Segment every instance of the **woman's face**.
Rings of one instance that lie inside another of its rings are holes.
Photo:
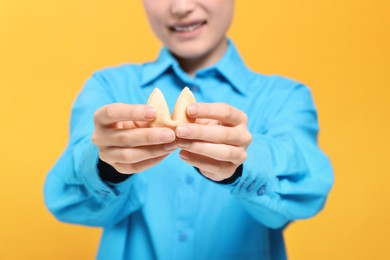
[[[234,0],[143,0],[144,5],[149,22],[155,34],[172,53],[181,59],[200,59],[205,58],[217,59],[222,56],[226,48],[226,33],[232,21],[234,10]]]

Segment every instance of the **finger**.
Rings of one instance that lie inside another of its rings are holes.
[[[187,108],[187,112],[188,116],[196,118],[205,118],[219,120],[222,124],[227,125],[233,125],[233,126],[244,123],[245,125],[247,122],[247,117],[245,113],[236,108],[225,103],[202,103],[198,102],[190,105]]]
[[[125,174],[130,174],[139,173],[146,170],[162,161],[163,159],[167,157],[167,155],[166,155],[159,157],[150,159],[133,164],[129,165],[131,164],[114,163],[113,166],[118,172]]]
[[[179,148],[186,151],[197,154],[220,161],[229,162],[235,164],[240,164],[244,162],[247,157],[247,153],[243,148],[229,145],[221,144],[210,143],[198,141],[191,141],[183,139],[178,139],[177,144]]]
[[[108,126],[122,121],[149,121],[153,120],[156,116],[156,109],[152,107],[145,105],[134,105],[119,103],[115,103],[113,104],[107,105],[100,108],[96,111],[94,117],[95,123]]]
[[[205,176],[213,180],[218,181],[231,177],[236,169],[235,165],[229,162],[224,162],[215,160],[198,154],[194,154],[187,151],[182,150],[179,154],[181,159],[196,167],[200,169],[202,173],[209,173]]]
[[[220,122],[218,120],[203,118],[197,118],[195,122],[195,123],[205,125],[220,125]]]
[[[242,145],[246,146],[250,143],[252,138],[250,133],[246,128],[240,126],[234,127],[229,127],[218,125],[211,125],[189,124],[181,124],[176,129],[176,136],[179,138],[195,140],[202,140],[202,141],[240,146]]]
[[[145,128],[123,129],[103,128],[98,136],[94,136],[94,142],[101,146],[126,147],[136,147],[150,145],[155,145],[167,143],[174,141],[176,138],[175,132],[171,129],[167,128]]]
[[[161,145],[148,146],[135,148],[127,148],[111,147],[106,150],[101,151],[99,155],[102,160],[107,162],[111,164],[116,163],[128,164],[132,164],[147,160],[153,158],[161,157],[170,153],[175,150],[177,146],[176,142],[172,142],[167,144]]]

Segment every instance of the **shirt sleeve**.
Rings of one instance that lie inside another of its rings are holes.
[[[248,210],[258,221],[271,228],[280,228],[294,220],[308,218],[319,212],[324,206],[329,191],[333,183],[333,172],[329,158],[323,153],[317,144],[318,125],[316,112],[309,89],[302,85],[297,85],[269,118],[264,131],[260,133],[252,133],[252,142],[247,151],[248,155],[243,167],[242,177],[231,188],[234,195],[239,198]]]
[[[113,225],[139,208],[142,204],[146,187],[146,183],[142,176],[134,176],[118,184],[110,185],[102,180],[98,171],[98,148],[92,143],[91,138],[94,128],[93,117],[94,113],[99,107],[113,102],[114,98],[110,96],[108,86],[100,76],[95,74],[86,84],[73,105],[70,126],[70,139],[65,151],[47,175],[44,188],[44,195],[46,206],[58,220],[66,222],[94,226],[108,226]]]

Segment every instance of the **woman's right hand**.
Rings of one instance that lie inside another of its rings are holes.
[[[153,127],[149,127],[150,122],[156,118],[156,109],[150,106],[144,105],[134,105],[118,103],[114,103],[102,107],[97,110],[94,115],[95,128],[92,138],[93,143],[99,148],[99,155],[100,159],[114,167],[119,172],[123,174],[131,174],[143,171],[155,165],[164,159],[166,156],[177,148],[175,132],[171,128]]]

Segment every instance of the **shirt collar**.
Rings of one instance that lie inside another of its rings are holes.
[[[215,70],[219,72],[236,90],[242,94],[246,94],[249,78],[251,72],[248,67],[244,63],[232,41],[228,38],[228,48],[226,52],[222,58],[214,65],[210,67],[199,70],[196,74],[206,73],[209,71]],[[166,47],[163,47],[160,52],[158,58],[153,62],[143,64],[142,82],[141,80],[142,87],[146,85],[157,78],[167,70],[172,67],[177,67],[179,66],[177,61],[172,55]]]
[[[246,66],[233,43],[229,38],[228,41],[228,48],[225,54],[221,59],[215,66],[216,70],[237,90],[242,94],[247,94],[247,88],[251,73],[250,69]]]
[[[155,61],[143,64],[141,83],[142,86],[146,86],[149,83],[157,78],[173,65],[177,63],[177,62],[170,52],[169,52],[167,48],[163,47],[160,52],[158,57]]]

